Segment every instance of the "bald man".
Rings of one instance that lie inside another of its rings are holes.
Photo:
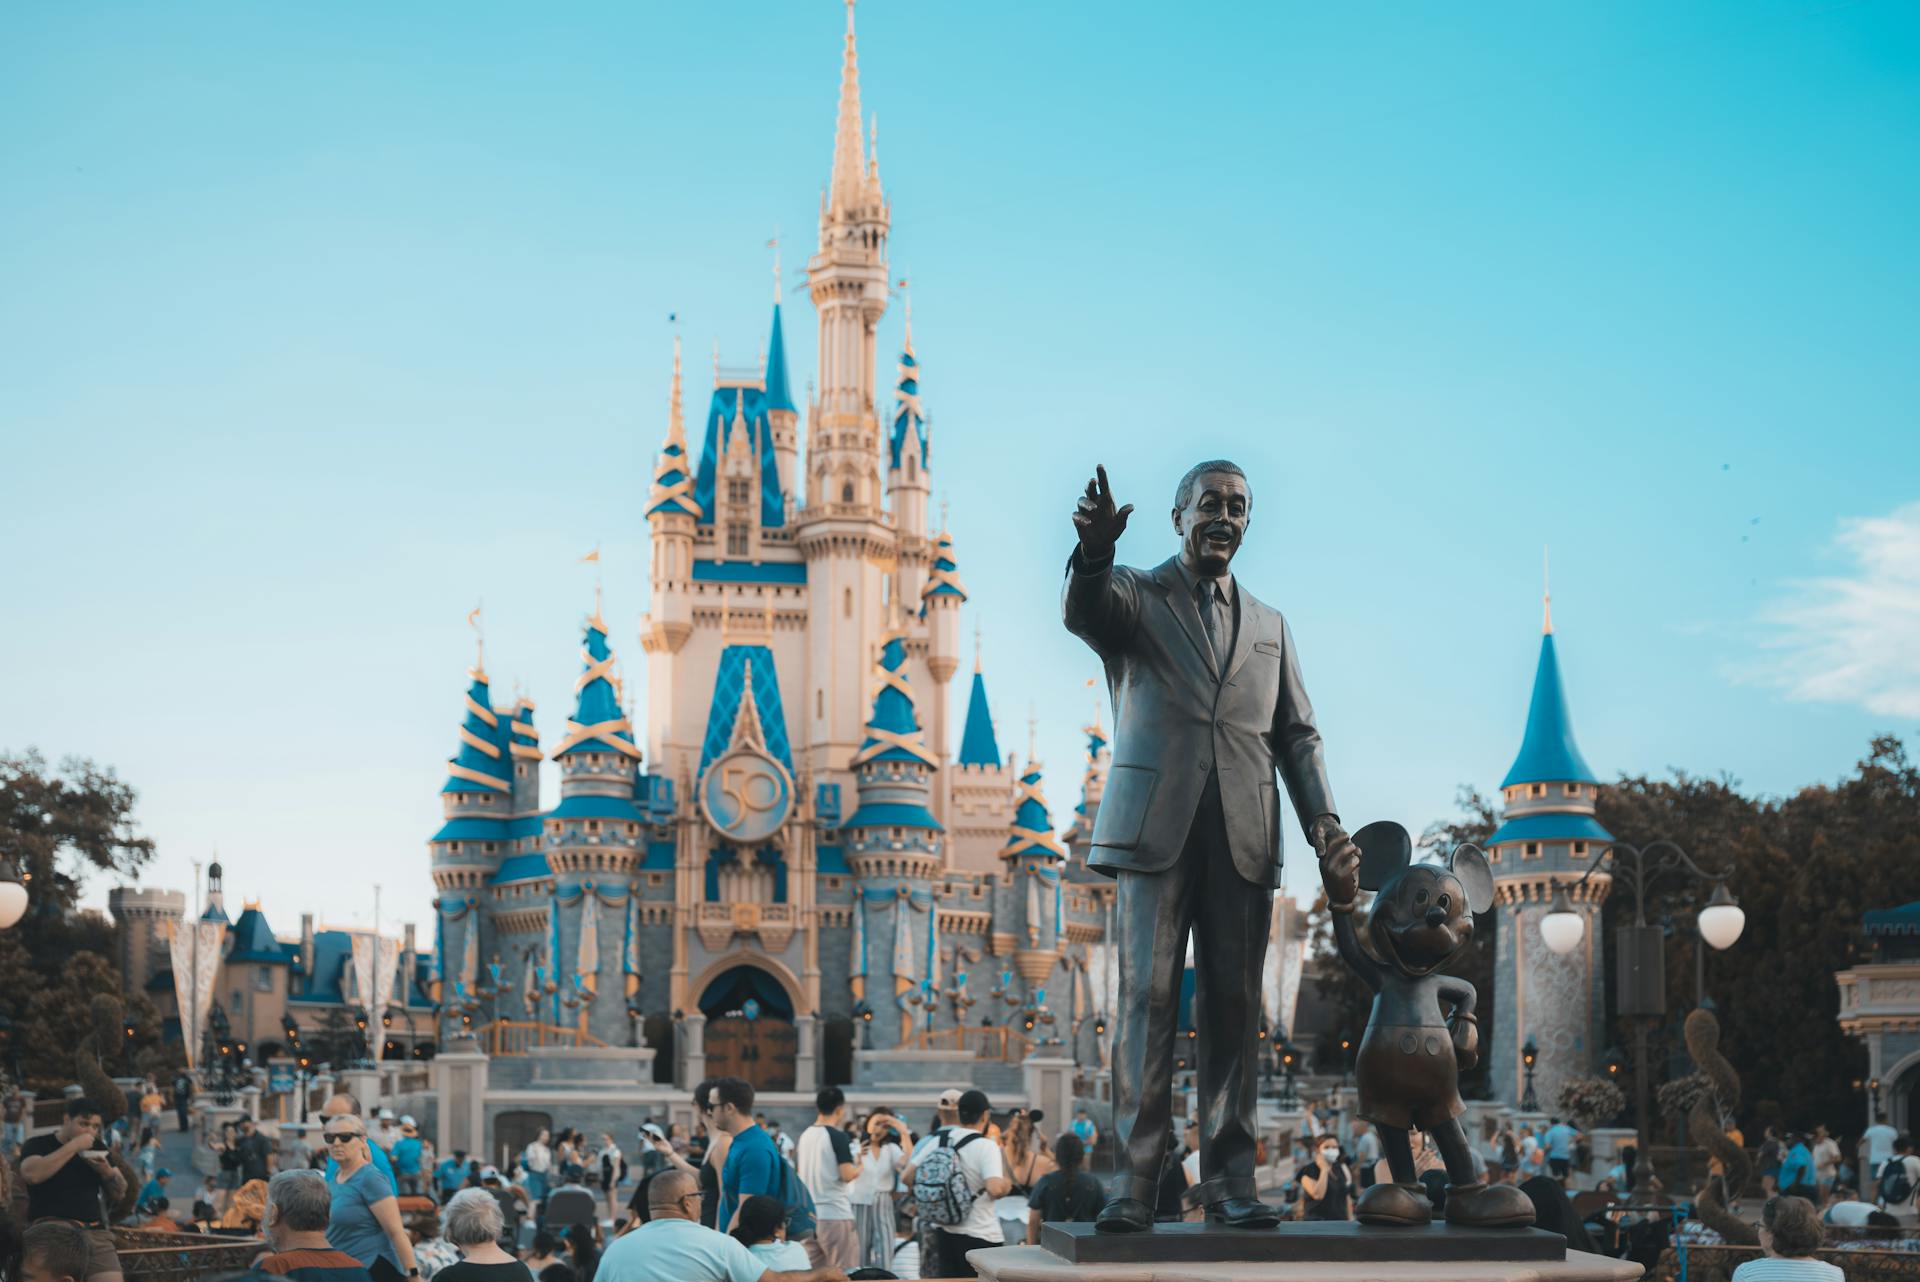
[[[351,1093],[336,1090],[320,1108],[321,1128],[328,1117],[350,1116],[358,1118],[362,1116],[359,1104]],[[386,1178],[396,1197],[400,1194],[397,1179],[385,1150],[362,1139],[361,1143],[368,1150],[372,1163]],[[337,1164],[330,1154],[327,1159],[325,1172],[330,1188],[337,1172]]]
[[[846,1273],[832,1267],[802,1271],[769,1271],[753,1253],[732,1237],[700,1225],[701,1196],[696,1176],[674,1167],[653,1176],[648,1188],[649,1221],[609,1244],[595,1274],[595,1282],[846,1282]]]

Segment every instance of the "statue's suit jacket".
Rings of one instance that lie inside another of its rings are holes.
[[[1303,830],[1320,814],[1334,813],[1320,738],[1286,621],[1278,611],[1256,600],[1236,577],[1239,621],[1233,649],[1222,669],[1215,662],[1196,604],[1175,558],[1148,572],[1113,564],[1086,570],[1077,548],[1069,560],[1063,597],[1064,623],[1102,658],[1114,707],[1115,730],[1110,771],[1095,823],[1089,865],[1111,875],[1120,871],[1159,872],[1173,865],[1181,853],[1210,772],[1217,772],[1232,860],[1239,873],[1255,885],[1280,887],[1283,861],[1275,773],[1285,784]]]

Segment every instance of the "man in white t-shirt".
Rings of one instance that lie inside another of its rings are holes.
[[[1878,1195],[1877,1185],[1881,1171],[1893,1155],[1893,1146],[1898,1134],[1895,1128],[1883,1121],[1877,1121],[1863,1131],[1860,1142],[1861,1178],[1863,1194],[1867,1200],[1876,1200]]]
[[[648,1221],[609,1244],[595,1272],[596,1282],[845,1282],[845,1273],[833,1267],[800,1271],[772,1271],[732,1236],[706,1228],[698,1222],[701,1200],[697,1178],[683,1170],[667,1169],[654,1176],[648,1184]]]
[[[859,1166],[854,1160],[850,1138],[840,1125],[845,1113],[845,1096],[839,1087],[827,1086],[816,1092],[816,1122],[802,1133],[797,1145],[795,1167],[815,1202],[815,1236],[806,1243],[812,1263],[848,1270],[859,1267],[859,1248],[850,1196],[852,1182],[859,1176]]]
[[[1813,1163],[1816,1186],[1821,1197],[1825,1198],[1832,1190],[1835,1184],[1841,1152],[1838,1142],[1832,1138],[1824,1124],[1815,1126],[1810,1147],[1810,1155]]]
[[[976,1197],[958,1224],[937,1226],[931,1236],[938,1240],[940,1277],[977,1277],[965,1255],[970,1251],[1004,1245],[1004,1236],[994,1212],[994,1202],[1012,1189],[1011,1181],[1005,1177],[999,1145],[985,1138],[968,1142],[970,1133],[984,1133],[991,1108],[987,1095],[976,1088],[962,1092],[956,1104],[957,1122],[935,1133],[955,1149],[955,1157]],[[916,1164],[910,1163],[901,1174],[904,1183],[911,1185]],[[916,1160],[924,1154],[924,1148],[916,1146]],[[935,1261],[923,1260],[923,1272]]]

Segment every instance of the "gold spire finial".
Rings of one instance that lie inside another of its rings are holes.
[[[713,341],[712,350],[712,363],[714,378],[717,387],[720,377],[720,342],[716,335]]]
[[[483,604],[478,604],[467,616],[467,621],[476,634],[476,660],[473,673],[477,679],[485,680],[484,657],[484,635],[481,624]]]
[[[774,251],[773,258],[773,301],[777,305],[781,302],[782,294],[782,280],[779,231],[776,227],[774,236],[766,243]]]
[[[976,674],[982,671],[981,659],[982,629],[980,622],[976,619],[975,630],[975,645],[974,670]]]
[[[1553,631],[1551,615],[1550,579],[1548,552],[1543,546],[1543,635],[1551,635]]]
[[[861,115],[854,17],[854,0],[847,0],[847,21],[834,156],[829,192],[829,209],[835,213],[854,209],[860,200],[866,169],[861,133]]]
[[[683,406],[682,351],[681,335],[676,331],[673,342],[673,361],[670,394],[669,444],[679,444],[685,454]]]
[[[911,307],[910,277],[903,277],[897,281],[897,287],[902,294],[905,326],[903,345],[904,349],[908,354],[912,354]]]
[[[869,181],[877,190],[880,183],[877,143],[877,112],[870,115],[869,134],[869,154],[867,172]]]
[[[1037,706],[1030,702],[1030,708],[1028,722],[1029,736],[1027,760],[1030,767],[1034,765],[1036,761],[1037,729]]]

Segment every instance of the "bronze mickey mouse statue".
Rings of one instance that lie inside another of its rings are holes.
[[[1483,853],[1471,844],[1455,848],[1446,864],[1411,864],[1412,842],[1405,829],[1393,822],[1376,822],[1353,834],[1354,851],[1331,852],[1321,866],[1339,953],[1376,994],[1357,1058],[1358,1116],[1377,1126],[1394,1182],[1373,1184],[1356,1202],[1355,1218],[1370,1225],[1416,1226],[1431,1223],[1432,1207],[1416,1174],[1408,1130],[1417,1125],[1438,1146],[1449,1180],[1445,1211],[1448,1224],[1524,1227],[1534,1222],[1531,1202],[1516,1186],[1475,1181],[1467,1139],[1459,1119],[1465,1110],[1458,1092],[1458,1068],[1477,1064],[1476,991],[1468,981],[1435,972],[1457,954],[1473,935],[1473,915],[1491,909],[1494,884]],[[1363,946],[1354,926],[1355,900],[1360,889],[1377,892],[1364,923],[1371,949]]]

